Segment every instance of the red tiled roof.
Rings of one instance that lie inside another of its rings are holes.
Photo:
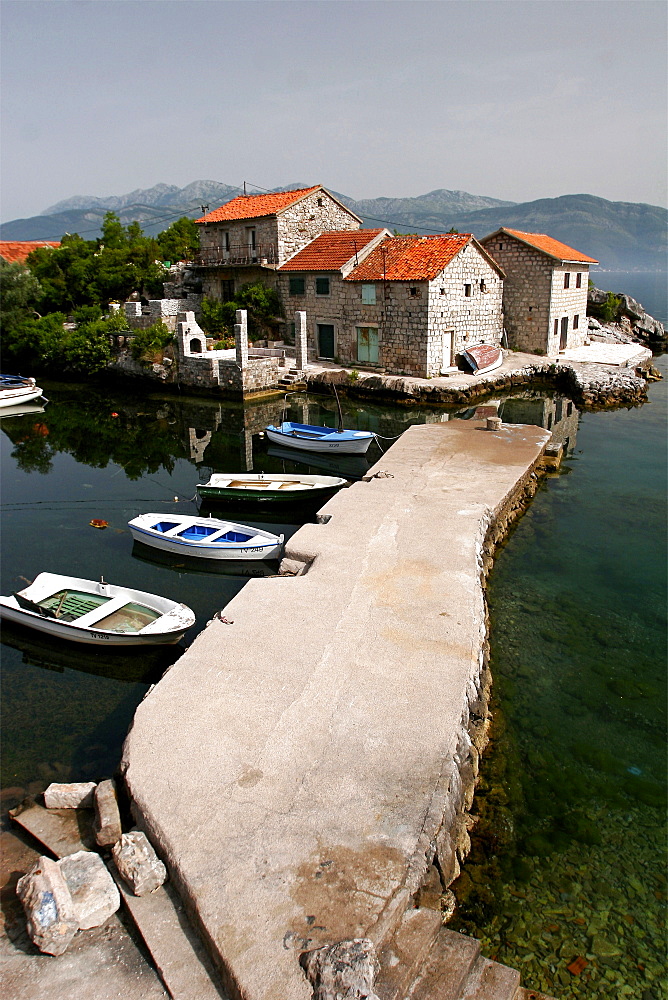
[[[334,231],[321,234],[277,270],[284,271],[314,271],[318,270],[335,271],[341,268],[384,230],[380,229],[362,230]]]
[[[244,196],[237,197],[218,208],[195,220],[196,223],[204,223],[256,218],[273,215],[300,200],[308,194],[322,188],[320,184],[309,188],[265,194]]]
[[[569,261],[598,264],[598,261],[545,234],[528,233],[514,230],[504,227],[497,232],[506,233],[550,256],[561,261]]]
[[[397,236],[386,239],[357,267],[353,270],[346,280],[361,280],[365,281],[384,280],[404,281],[417,280],[430,280],[438,275],[469,242],[472,238],[470,233],[438,236]]]
[[[35,241],[0,241],[0,256],[10,263],[23,263],[27,258],[30,253],[39,248],[43,247],[60,248],[60,242]]]

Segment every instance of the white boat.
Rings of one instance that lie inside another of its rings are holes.
[[[374,438],[373,432],[344,429],[338,429],[317,425],[306,425],[284,420],[279,426],[269,425],[264,429],[267,437],[272,443],[308,451],[345,454],[365,454]]]
[[[37,385],[34,378],[4,374],[0,374],[0,408],[17,405],[17,404],[29,402],[42,396],[42,389]]]
[[[0,596],[0,617],[54,636],[82,643],[110,646],[138,646],[177,642],[195,621],[195,615],[187,606],[172,600],[148,593],[105,583],[44,572],[39,574],[32,583],[21,591],[8,596]]]
[[[267,504],[280,504],[328,498],[348,482],[344,478],[333,476],[305,474],[299,473],[292,474],[284,473],[277,474],[265,473],[238,473],[212,474],[207,483],[198,484],[196,488],[198,494],[203,500],[219,502],[249,502]]]
[[[127,523],[135,540],[168,552],[217,560],[265,560],[278,559],[282,551],[284,535],[277,536],[265,530],[241,524],[209,517],[149,513],[140,515]]]
[[[470,367],[473,374],[480,375],[496,369],[503,363],[503,351],[500,347],[490,345],[482,344],[467,348],[462,353],[464,360]]]

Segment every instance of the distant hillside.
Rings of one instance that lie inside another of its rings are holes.
[[[446,232],[452,228],[482,237],[502,226],[533,232],[544,232],[598,259],[604,268],[612,270],[661,270],[666,268],[666,238],[668,215],[665,209],[640,203],[612,202],[590,195],[571,195],[518,204],[458,191],[440,189],[414,198],[379,198],[356,201],[345,195],[333,192],[371,227],[383,224],[389,228],[409,232]],[[0,240],[59,240],[65,232],[76,232],[88,239],[97,238],[106,211],[115,210],[125,225],[137,219],[147,234],[157,234],[182,215],[198,217],[204,204],[213,209],[241,193],[239,188],[212,181],[196,181],[184,188],[164,184],[116,197],[75,197],[59,203],[37,216],[0,225]],[[307,186],[307,181],[274,190]]]

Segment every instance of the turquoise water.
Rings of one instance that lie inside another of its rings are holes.
[[[489,581],[494,709],[493,738],[483,762],[481,783],[474,808],[480,817],[464,872],[453,888],[461,906],[454,924],[482,938],[486,953],[521,969],[524,983],[563,998],[629,997],[650,1000],[663,998],[664,916],[666,895],[665,810],[666,776],[666,428],[668,383],[653,384],[649,404],[637,409],[580,415],[576,447],[559,475],[547,479],[497,559]],[[667,355],[656,364],[668,376]]]

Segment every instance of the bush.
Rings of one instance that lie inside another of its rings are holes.
[[[145,329],[138,331],[131,341],[130,346],[130,351],[135,361],[150,363],[157,352],[161,352],[174,338],[173,334],[163,322],[159,321]]]

